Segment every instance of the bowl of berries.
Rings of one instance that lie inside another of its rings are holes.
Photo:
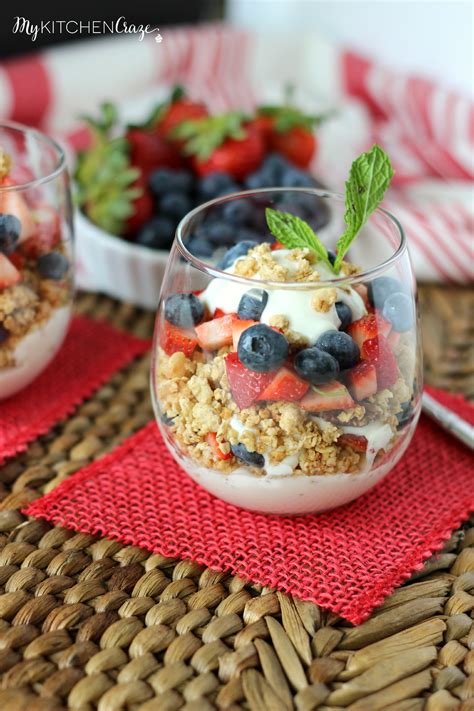
[[[166,101],[154,107],[149,117],[141,124],[121,126],[117,110],[110,104],[103,104],[99,118],[88,119],[91,136],[91,146],[78,154],[75,172],[78,282],[81,287],[102,291],[125,301],[149,308],[155,308],[170,249],[178,222],[194,208],[206,202],[241,190],[274,187],[323,187],[307,170],[318,148],[314,130],[325,116],[308,115],[291,105],[261,107],[252,115],[237,111],[212,116],[202,103],[192,101],[177,87]],[[197,227],[193,239],[195,253],[204,258],[212,254],[216,247],[235,242],[236,234],[241,241],[263,239],[245,203],[230,203],[219,219]],[[293,199],[292,209],[304,219],[310,219],[306,197]],[[330,206],[322,205],[314,229],[320,229],[329,222]]]
[[[213,494],[234,505],[266,513],[305,514],[332,508],[353,500],[380,482],[399,460],[411,440],[420,411],[421,362],[414,282],[404,233],[398,221],[378,206],[393,174],[389,159],[377,145],[354,161],[346,187],[346,197],[308,188],[268,188],[220,197],[192,211],[179,225],[162,288],[154,335],[151,388],[157,424],[172,455],[190,477]],[[245,204],[260,227],[261,240],[239,240],[225,244],[204,258],[194,251],[195,228],[221,218],[232,204]],[[338,236],[322,239],[314,227],[322,204],[329,204],[344,226]],[[312,221],[280,209],[304,195],[308,212],[312,203]]]

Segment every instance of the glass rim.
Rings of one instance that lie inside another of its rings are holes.
[[[35,128],[27,126],[17,122],[5,120],[0,120],[0,129],[9,129],[31,135],[39,142],[49,145],[56,153],[57,159],[56,166],[47,174],[26,182],[12,185],[0,185],[0,192],[20,191],[36,187],[52,180],[62,173],[66,166],[65,152],[61,146],[53,139],[49,136]]]
[[[299,282],[285,282],[257,279],[230,273],[213,266],[191,254],[183,241],[183,231],[187,225],[194,217],[208,208],[224,203],[230,200],[258,195],[282,192],[293,192],[311,194],[318,197],[334,199],[344,203],[344,196],[340,193],[314,188],[297,187],[289,188],[275,187],[277,188],[264,188],[234,192],[211,200],[196,207],[185,215],[178,224],[175,234],[175,242],[180,253],[183,257],[200,271],[216,278],[226,279],[246,284],[264,284],[273,288],[283,288],[304,290],[309,288],[342,286],[363,282],[385,272],[403,256],[407,250],[407,242],[404,230],[398,219],[384,208],[379,207],[373,212],[383,214],[396,228],[400,238],[400,243],[393,253],[385,260],[371,268],[352,275],[336,277],[336,279]]]

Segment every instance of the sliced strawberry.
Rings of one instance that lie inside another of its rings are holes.
[[[25,261],[23,255],[21,254],[17,251],[14,252],[8,255],[8,258],[13,265],[14,265],[16,269],[21,270],[24,266]]]
[[[338,438],[337,443],[342,446],[347,446],[358,452],[362,453],[366,452],[368,443],[367,438],[363,436],[350,433],[344,433]]]
[[[30,212],[33,219],[34,229],[33,234],[22,245],[22,252],[29,258],[35,258],[41,255],[49,252],[60,242],[61,238],[60,218],[57,212],[50,205],[39,205]]]
[[[377,382],[376,369],[374,365],[368,361],[363,361],[347,372],[347,380],[349,385],[349,389],[353,397],[359,401],[371,396],[377,392]]]
[[[326,384],[321,384],[317,386],[312,386],[300,402],[300,406],[304,411],[315,412],[330,410],[348,409],[354,407],[355,403],[345,386],[336,380]]]
[[[0,289],[6,288],[14,284],[20,280],[21,276],[19,272],[10,260],[2,253],[0,253]]]
[[[275,242],[271,244],[271,251],[273,251],[286,248],[285,247],[281,242],[277,241],[275,241]]]
[[[14,215],[20,220],[21,226],[19,241],[21,243],[30,237],[33,233],[35,228],[30,209],[20,190],[12,190],[10,191],[0,191],[0,213]],[[13,186],[14,184],[10,178],[5,177],[0,180],[0,185],[7,186]]]
[[[363,300],[366,307],[367,309],[370,305],[370,303],[368,297],[368,289],[366,285],[364,284],[357,284],[354,288],[355,290]]]
[[[249,407],[252,403],[261,398],[261,394],[273,379],[275,376],[275,372],[267,373],[261,373],[249,370],[240,361],[236,352],[231,352],[225,358],[225,365],[230,388],[235,402],[240,410]]]
[[[233,347],[235,351],[237,351],[239,339],[243,331],[252,326],[258,322],[251,320],[242,320],[236,319],[232,324],[232,337]]]
[[[206,350],[211,351],[216,350],[224,346],[232,344],[232,324],[237,317],[236,314],[226,314],[225,316],[202,323],[195,329],[200,347]]]
[[[231,459],[233,456],[232,452],[224,453],[220,447],[220,443],[218,442],[216,432],[211,432],[206,435],[206,440],[208,444],[212,449],[217,459],[225,461]]]
[[[369,314],[354,322],[348,326],[347,331],[360,348],[366,340],[372,339],[380,335],[387,336],[391,329],[391,324],[380,316],[380,315],[376,313],[374,314]]]
[[[368,361],[374,365],[376,369],[377,381],[379,390],[392,386],[396,381],[398,377],[398,371],[397,362],[387,341],[383,336],[367,340],[363,344],[361,351],[361,358]]]
[[[222,309],[218,308],[216,308],[212,317],[214,319],[216,319],[226,315],[226,314]],[[195,293],[194,291],[193,293]]]
[[[274,378],[261,394],[260,399],[271,401],[283,401],[292,402],[300,400],[305,394],[309,387],[309,383],[298,377],[293,371],[286,367],[281,367],[276,373]]]
[[[194,330],[190,329],[182,329],[164,320],[160,336],[160,345],[168,356],[176,352],[183,352],[186,357],[190,357],[194,351],[198,342]]]

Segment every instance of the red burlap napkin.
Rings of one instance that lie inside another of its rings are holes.
[[[25,450],[29,442],[48,431],[53,425],[68,415],[85,399],[117,370],[148,349],[149,341],[137,338],[114,328],[103,321],[96,321],[78,316],[73,319],[68,335],[58,354],[44,372],[26,388],[8,399],[0,402],[0,463],[17,452]]]
[[[227,570],[264,585],[271,586],[331,609],[354,623],[360,623],[397,586],[423,565],[423,561],[437,550],[474,507],[474,488],[472,484],[472,464],[469,451],[426,418],[422,418],[409,450],[395,470],[373,490],[353,503],[323,514],[294,517],[269,516],[245,511],[218,500],[196,484],[176,465],[158,433],[155,423],[151,423],[109,455],[78,472],[50,493],[31,504],[25,513],[83,532],[103,535],[171,557],[188,558],[218,570]]]

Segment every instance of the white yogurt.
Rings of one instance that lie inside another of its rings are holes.
[[[379,450],[386,448],[393,436],[392,428],[387,424],[375,421],[363,426],[348,426],[336,425],[343,432],[365,437],[367,440],[367,448],[365,456],[365,465],[364,470],[370,469]],[[323,431],[332,424],[320,417],[313,415],[312,419],[317,423],[319,428]]]
[[[379,467],[357,474],[341,474],[300,476],[253,476],[243,467],[226,474],[201,466],[177,453],[167,441],[168,446],[182,467],[191,478],[215,496],[234,505],[264,513],[293,515],[300,514],[315,513],[342,505],[362,495],[380,481],[390,470],[403,453],[410,440],[407,436],[405,445],[394,452],[393,456],[383,462]]]
[[[15,367],[0,369],[0,400],[9,397],[27,385],[45,368],[55,355],[64,340],[71,314],[71,306],[65,306],[55,310],[49,319],[20,340],[14,351]]]
[[[338,330],[340,321],[334,304],[326,313],[316,311],[311,304],[313,298],[317,293],[318,289],[298,289],[271,287],[265,284],[261,284],[268,294],[268,301],[260,319],[262,323],[269,324],[272,317],[278,315],[283,315],[288,319],[290,330],[300,333],[307,339],[310,345],[315,343],[322,334],[330,330]],[[212,280],[199,297],[212,314],[217,307],[226,313],[236,312],[242,296],[252,287],[248,284],[242,284],[229,280],[216,278]],[[358,293],[350,287],[344,289],[337,287],[337,300],[345,303],[351,308],[353,320],[357,320],[367,313],[364,302]],[[280,264],[288,268],[290,276],[296,271],[298,262],[288,259],[288,250],[275,250],[273,257]],[[318,269],[324,279],[330,278],[330,271],[319,263]],[[225,270],[234,274],[235,264]],[[255,281],[258,281],[258,272],[255,276]]]

